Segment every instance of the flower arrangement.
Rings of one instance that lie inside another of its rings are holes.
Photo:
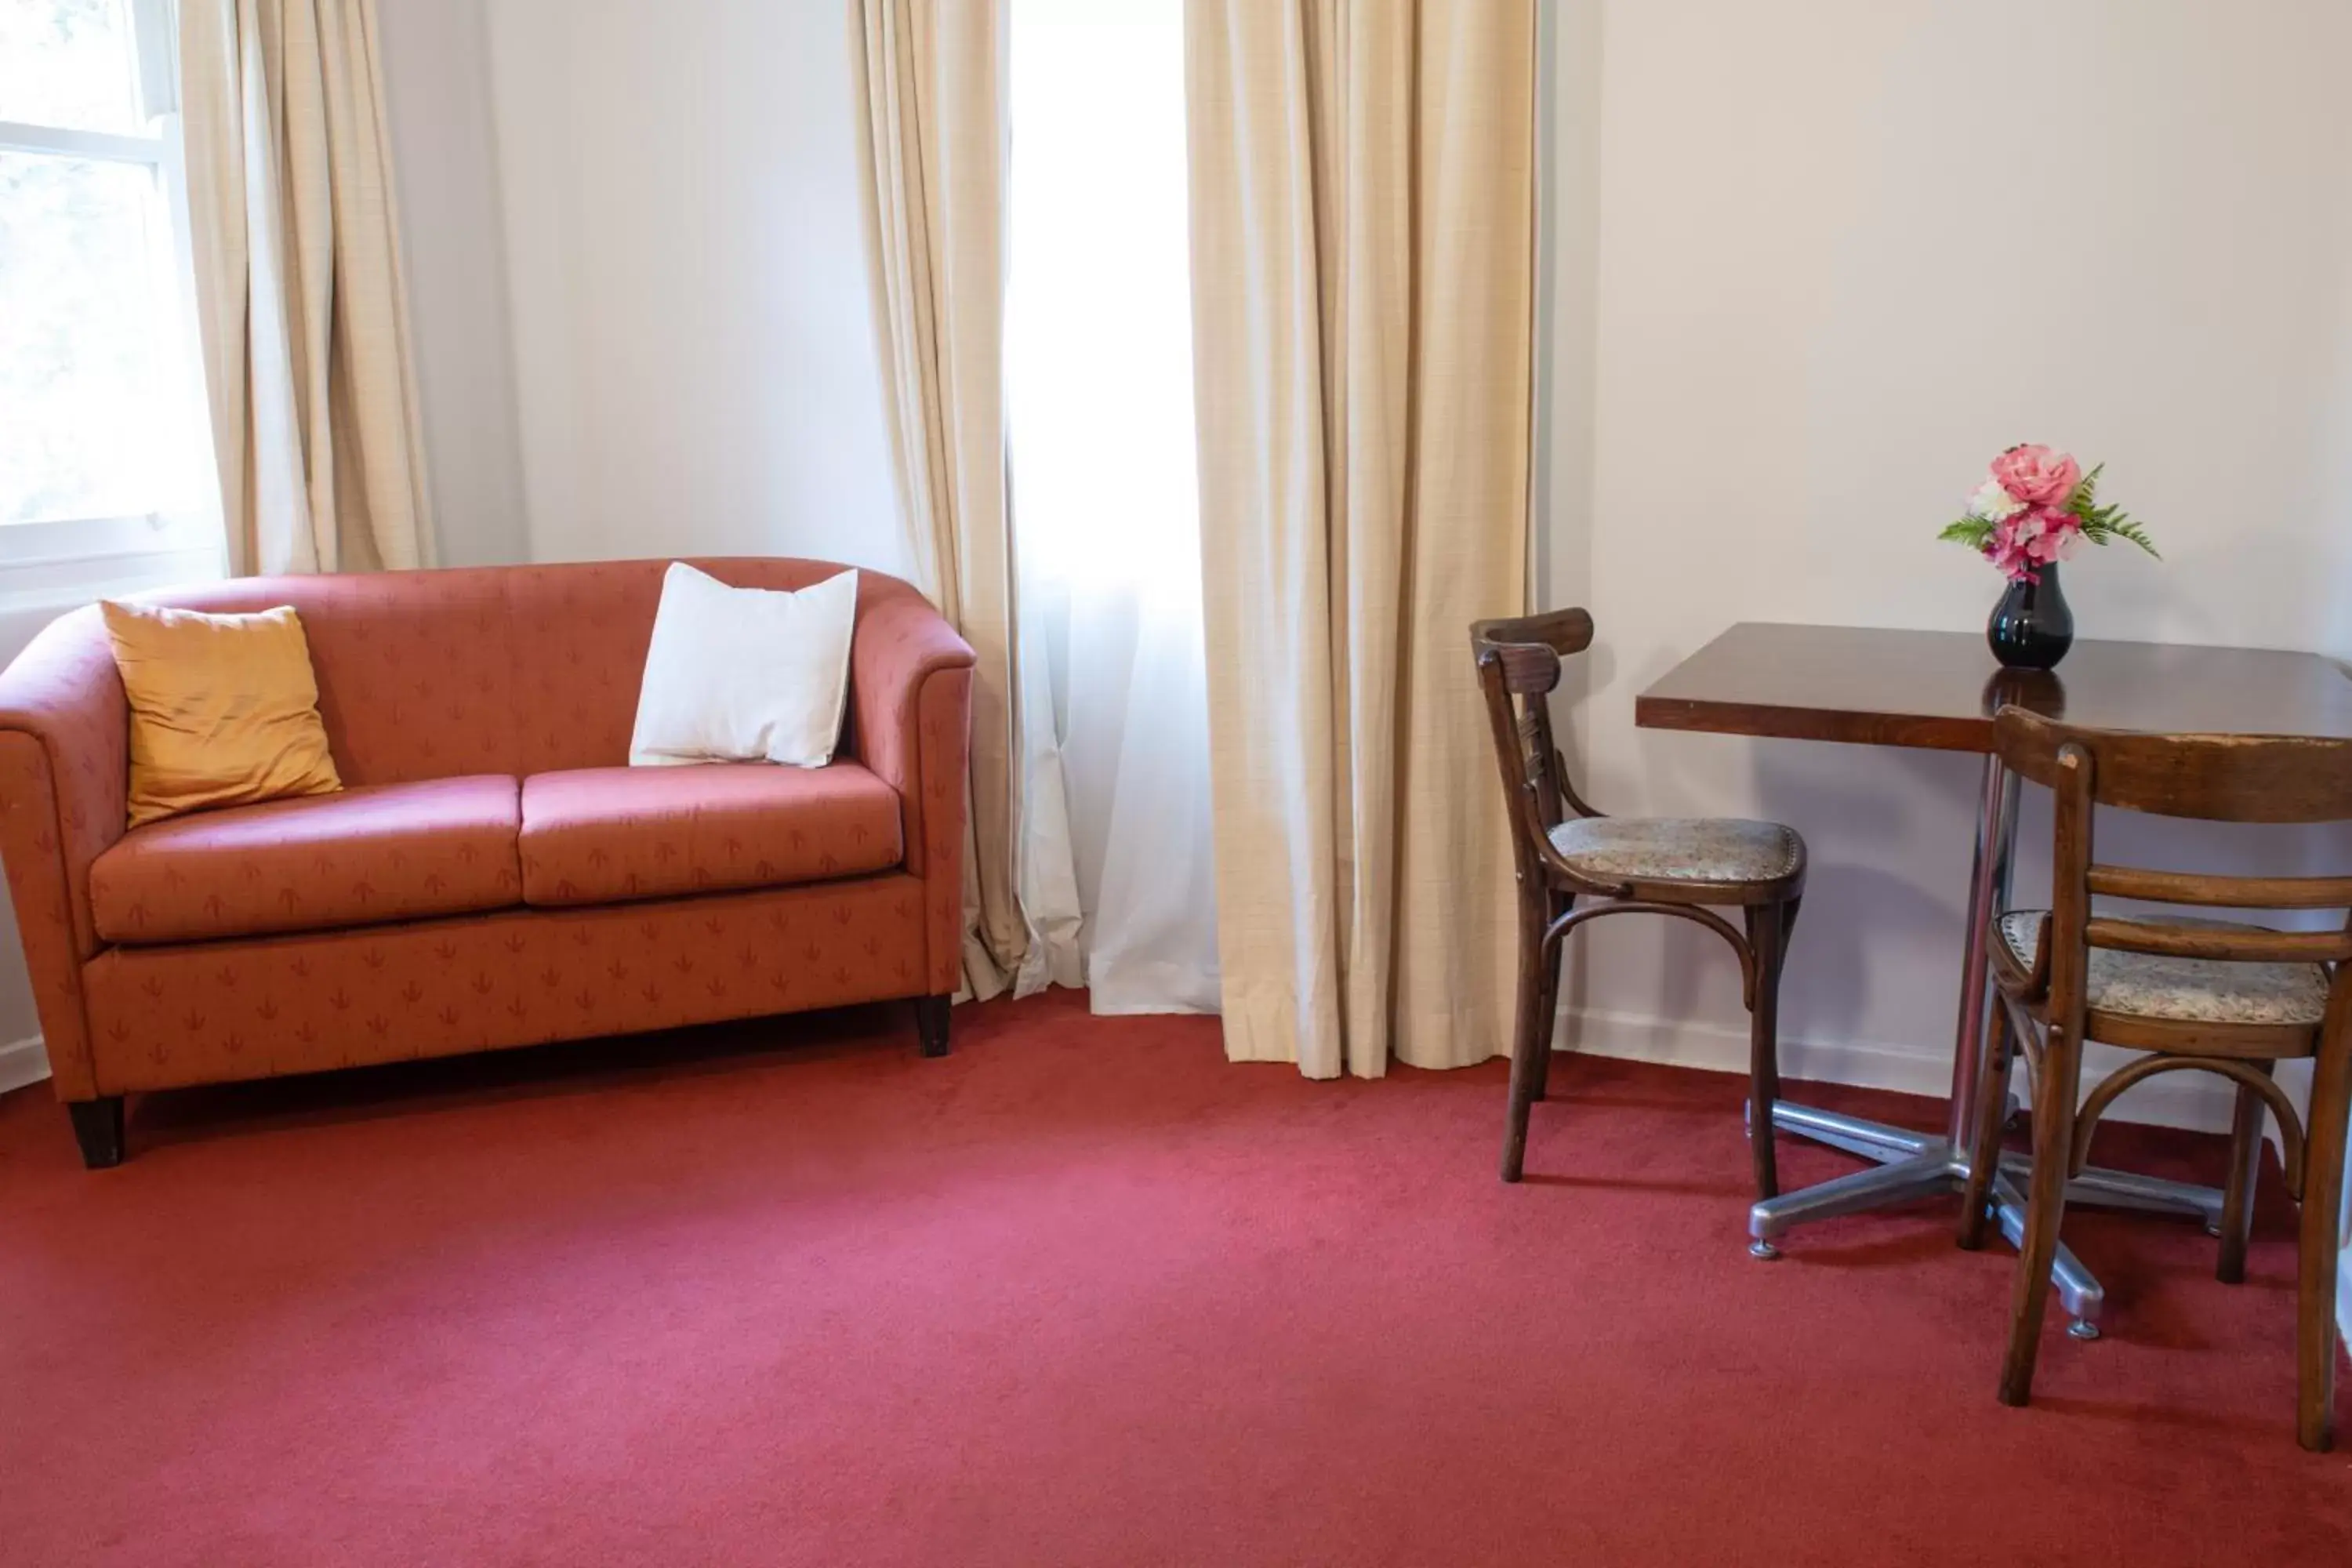
[[[2009,447],[1991,461],[1989,479],[1972,495],[1966,516],[1944,528],[1938,538],[1974,548],[2012,581],[2038,583],[2042,566],[2071,557],[2083,539],[2103,546],[2116,539],[2127,540],[2156,557],[2158,553],[2146,531],[2118,507],[2100,503],[2095,493],[2103,464],[2084,474],[2074,458],[2041,445],[2022,444]]]

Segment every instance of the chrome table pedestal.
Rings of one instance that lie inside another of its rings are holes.
[[[1959,1192],[1969,1174],[1970,1109],[1977,1101],[1990,993],[1987,935],[1990,919],[2007,900],[2019,794],[2017,781],[1995,754],[1986,760],[1971,888],[1948,1124],[1943,1133],[1916,1132],[1784,1100],[1772,1107],[1773,1127],[1874,1162],[1873,1167],[1755,1204],[1750,1210],[1751,1251],[1760,1258],[1777,1257],[1775,1238],[1801,1225]],[[2220,1190],[2092,1167],[2069,1185],[2068,1202],[2196,1216],[2218,1235],[2222,1202]],[[2095,1338],[2105,1299],[2102,1286],[2062,1243],[2053,1264],[2053,1280],[2076,1338]],[[2012,1245],[2021,1245],[2031,1162],[2021,1154],[2004,1153],[1992,1189],[2001,1232]]]

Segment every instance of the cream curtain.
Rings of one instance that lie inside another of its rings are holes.
[[[965,876],[964,984],[976,997],[1079,983],[1078,905],[1043,660],[1022,658],[1024,642],[1010,530],[1004,422],[1006,28],[1002,0],[851,0],[852,49],[882,373],[900,500],[920,584],[975,649]]]
[[[236,574],[333,572],[432,565],[435,554],[397,234],[373,0],[181,0],[182,103],[200,327],[231,568]]]
[[[1510,858],[1465,638],[1471,620],[1523,607],[1528,505],[1534,212],[1534,0],[1191,0],[1187,18],[1195,353],[1223,1012],[1229,1057],[1296,1061],[1307,1077],[1381,1074],[1390,1057],[1427,1068],[1471,1063],[1507,1049],[1514,955]]]

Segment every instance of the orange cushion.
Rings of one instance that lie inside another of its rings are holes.
[[[897,866],[902,859],[900,812],[897,791],[856,763],[839,762],[817,770],[761,763],[716,763],[653,768],[597,768],[533,774],[522,785],[521,866],[525,902],[542,907],[660,898],[722,889],[786,885],[870,873]]]
[[[225,615],[104,602],[100,608],[130,708],[128,826],[134,828],[182,812],[333,792],[341,787],[318,708],[318,691],[302,625],[295,610],[285,605],[252,614]]]
[[[519,782],[510,776],[488,775],[355,788],[331,795],[274,802],[176,817],[132,830],[91,863],[89,893],[96,929],[109,942],[150,943],[315,930],[500,909],[520,901]]]

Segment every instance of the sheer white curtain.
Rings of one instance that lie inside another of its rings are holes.
[[[1006,367],[1019,633],[1051,689],[1024,712],[1024,886],[1052,882],[1068,866],[1082,917],[1074,931],[1038,921],[1047,970],[1059,979],[1072,958],[1083,969],[1096,1013],[1217,1010],[1219,992],[1209,805],[1208,750],[1192,374],[1182,0],[1010,0],[1010,166]]]

